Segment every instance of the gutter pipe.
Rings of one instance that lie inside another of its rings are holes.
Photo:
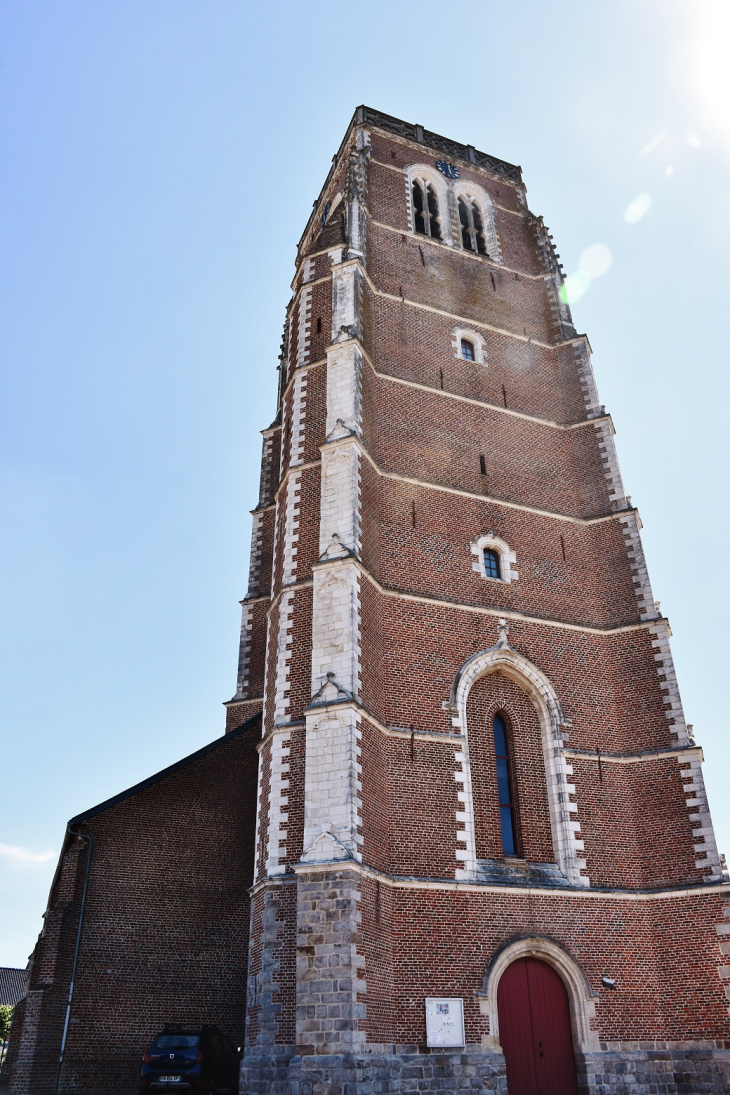
[[[80,839],[88,841],[88,847],[81,902],[69,988],[66,1007],[65,1018],[59,1057],[58,1071],[55,1089],[55,1095],[59,1095],[63,1063],[71,1011],[74,989],[76,972],[82,934],[93,845],[93,839],[89,834],[77,832],[68,825],[67,830],[68,834]]]

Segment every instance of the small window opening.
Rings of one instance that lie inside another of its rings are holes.
[[[506,722],[498,712],[493,719],[496,767],[503,855],[517,855],[516,834],[516,823],[510,759],[508,748],[508,738]]]
[[[322,321],[321,317],[317,317],[317,323],[316,327],[317,333],[321,333],[322,329]]]
[[[414,215],[414,226],[416,232],[440,240],[441,236],[438,211],[438,203],[435,191],[432,185],[417,178],[412,185],[412,195]]]
[[[474,343],[466,339],[461,339],[461,356],[465,359],[471,361],[475,361],[475,350]]]
[[[486,255],[487,252],[482,215],[478,205],[475,200],[467,197],[458,197],[458,209],[463,249]]]
[[[484,559],[485,573],[487,577],[501,579],[499,553],[492,549],[488,548],[484,550]]]

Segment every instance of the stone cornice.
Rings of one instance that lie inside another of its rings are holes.
[[[580,899],[624,901],[649,901],[679,899],[690,897],[713,897],[730,893],[730,882],[698,884],[684,887],[650,890],[627,890],[595,887],[524,887],[507,884],[499,885],[495,883],[392,875],[352,859],[323,863],[297,863],[285,874],[260,879],[248,892],[253,897],[262,890],[272,886],[297,884],[299,875],[336,873],[350,871],[394,889],[425,890],[469,893],[489,895],[508,893],[528,899],[532,897],[551,897],[565,900]]]
[[[452,392],[415,381],[400,378],[392,374],[379,371],[366,351],[360,346],[362,355],[378,378],[457,401],[482,407],[509,417],[525,420],[546,427],[563,431],[570,431],[606,421],[610,424],[612,434],[615,432],[610,414],[606,413],[590,418],[581,419],[572,423],[562,423],[501,406],[497,404]]]
[[[441,316],[458,323],[476,326],[482,329],[491,331],[504,337],[511,338],[523,343],[528,343],[549,350],[554,350],[564,346],[580,343],[588,343],[586,336],[581,334],[565,339],[560,339],[554,342],[546,342],[535,337],[522,334],[499,327],[481,320],[449,312],[431,305],[421,303],[405,296],[401,296],[379,289],[367,271],[363,269],[363,276],[372,292],[377,296]]]
[[[442,744],[452,747],[461,745],[466,739],[460,732],[409,729],[388,726],[381,721],[356,698],[349,698],[340,702],[321,703],[307,709],[307,714],[314,715],[327,713],[349,707],[356,711],[358,717],[369,723],[385,736],[399,738],[405,741],[417,741]],[[267,730],[265,735],[257,745],[259,752],[276,734],[288,734],[295,730],[305,728],[306,719],[298,719],[282,724],[277,724]]]
[[[469,145],[465,145],[430,131],[419,125],[410,123],[364,105],[358,107],[350,125],[362,125],[378,129],[402,142],[419,147],[426,147],[437,153],[460,160],[471,169],[481,169],[500,180],[522,190],[522,176],[521,167],[480,151]]]
[[[593,761],[597,763],[624,764],[642,763],[650,760],[674,758],[695,754],[699,756],[700,760],[704,759],[701,747],[691,743],[663,749],[649,750],[628,754],[606,753],[596,751],[572,749],[568,746],[563,749],[564,756],[576,759]]]
[[[382,595],[423,604],[437,606],[443,609],[453,608],[458,611],[471,612],[487,616],[517,620],[527,623],[588,634],[608,636],[655,628],[661,622],[668,623],[664,617],[622,625],[612,628],[599,628],[588,625],[572,623],[552,618],[532,616],[506,609],[481,606],[429,595],[409,592],[382,585],[360,560],[351,558],[347,561],[355,563],[363,575]]]
[[[524,420],[559,431],[570,431],[583,428],[605,421],[609,423],[612,433],[615,433],[611,416],[607,413],[566,423],[530,414],[487,401],[396,376],[390,373],[380,371],[375,365],[368,353],[357,339],[353,339],[363,357],[367,362],[376,378],[395,383],[436,396],[480,407],[508,417]],[[316,361],[292,368],[281,398],[285,397],[297,373],[326,365],[327,359],[323,358]],[[327,347],[327,351],[346,344],[345,343],[336,343]]]
[[[381,595],[426,605],[517,621],[564,630],[607,637],[637,631],[654,629],[661,623],[668,625],[668,620],[662,616],[649,620],[644,620],[611,628],[601,628],[544,617],[531,616],[512,610],[482,606],[471,603],[405,591],[382,585],[366,566],[360,558],[353,554],[338,558],[315,562],[311,569],[330,568],[353,564]],[[314,584],[308,579],[282,586],[273,597],[267,613],[271,612],[284,592],[308,588]]]

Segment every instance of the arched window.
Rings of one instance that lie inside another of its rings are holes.
[[[415,178],[412,184],[412,196],[414,220],[414,228],[417,233],[424,234],[438,240],[442,240],[439,218],[439,210],[436,192],[432,184],[420,178]]]
[[[498,552],[491,548],[486,548],[483,553],[485,575],[490,578],[501,579],[500,562],[500,557]]]
[[[512,775],[506,722],[501,714],[496,713],[493,718],[493,727],[501,832],[503,855],[517,855],[517,831],[512,780]]]
[[[468,339],[462,338],[461,341],[461,356],[466,360],[471,361],[475,361],[476,357],[474,343]]]
[[[477,201],[466,194],[458,197],[458,209],[463,249],[486,255],[487,251],[482,214]]]

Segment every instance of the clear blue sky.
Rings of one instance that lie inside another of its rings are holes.
[[[5,0],[0,9],[1,313],[3,381],[1,439],[2,716],[0,830],[0,965],[24,965],[36,937],[66,819],[198,748],[223,731],[223,702],[234,692],[240,597],[245,593],[251,506],[256,504],[260,435],[274,413],[276,359],[298,238],[355,105],[366,103],[523,165],[531,209],[546,217],[568,271],[577,271],[586,247],[609,247],[613,264],[573,306],[577,328],[590,334],[602,399],[613,414],[626,486],[640,508],[653,587],[673,625],[675,658],[688,719],[705,749],[706,774],[721,849],[730,852],[730,759],[724,689],[728,659],[727,364],[730,120],[730,10],[724,0],[514,1],[339,4],[248,0],[64,0]],[[632,224],[624,213],[640,194],[652,201]]]

